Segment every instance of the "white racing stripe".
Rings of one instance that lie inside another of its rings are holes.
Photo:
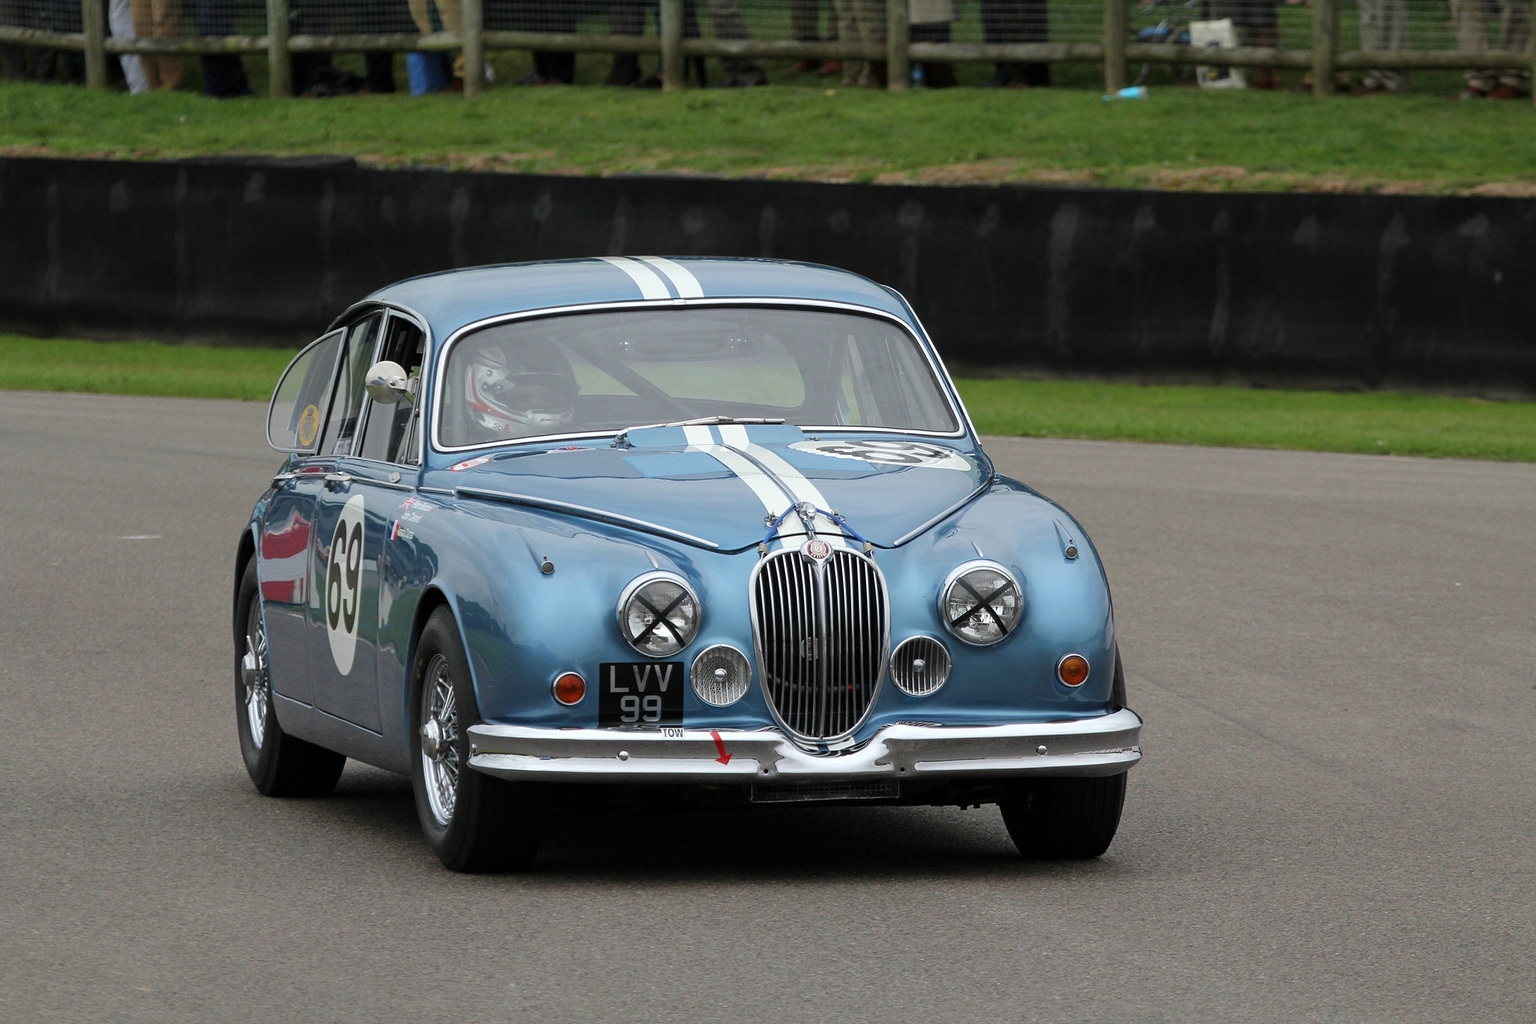
[[[697,279],[683,266],[673,261],[659,257],[640,257],[639,259],[665,274],[677,291],[679,298],[704,298],[704,293]]]
[[[607,262],[623,271],[639,286],[643,298],[649,300],[665,300],[673,297],[671,292],[658,274],[649,266],[637,260],[624,257],[597,257],[602,261]]]
[[[739,424],[718,426],[723,444],[732,449],[737,449],[767,469],[778,483],[788,488],[796,503],[810,503],[813,507],[830,511],[830,505],[822,493],[809,479],[771,450],[755,444],[749,440],[747,428]],[[826,523],[827,534],[823,538],[834,548],[847,547],[840,526],[826,516],[817,516],[819,520]]]
[[[702,451],[712,456],[747,485],[759,499],[768,515],[777,518],[793,500],[780,483],[741,453],[717,443],[709,427],[701,425],[683,426],[689,450]],[[777,528],[777,538],[783,541],[787,529],[799,523],[787,520]]]

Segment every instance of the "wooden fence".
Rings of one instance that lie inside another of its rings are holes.
[[[697,57],[882,60],[888,63],[888,90],[908,89],[912,61],[1101,63],[1106,91],[1113,92],[1128,84],[1128,62],[1186,65],[1216,62],[1210,50],[1186,45],[1136,43],[1130,36],[1127,0],[1105,1],[1102,39],[1097,42],[1029,43],[955,43],[911,42],[907,0],[886,0],[887,41],[876,44],[684,37],[684,0],[660,0],[660,35],[561,34],[483,30],[482,0],[462,0],[462,31],[455,33],[368,35],[289,35],[289,0],[266,0],[268,35],[127,40],[108,36],[104,6],[99,0],[82,0],[82,33],[56,33],[0,25],[0,42],[84,51],[87,86],[107,88],[107,54],[175,54],[254,53],[268,57],[271,95],[291,95],[289,54],[340,51],[464,51],[464,96],[473,97],[481,85],[487,50],[533,49],[550,51],[658,54],[665,90],[686,88],[685,59]],[[1337,72],[1370,69],[1536,69],[1536,52],[1435,50],[1383,51],[1340,51],[1338,0],[1311,0],[1311,49],[1222,48],[1218,62],[1227,66],[1308,69],[1315,96],[1332,93]],[[1530,0],[1533,23],[1536,19],[1536,0]]]

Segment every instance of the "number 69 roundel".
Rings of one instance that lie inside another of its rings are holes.
[[[364,503],[362,495],[355,495],[348,500],[342,509],[331,539],[329,564],[325,587],[325,616],[331,652],[338,671],[343,675],[349,674],[354,660],[360,609],[360,583],[363,559],[364,531]]]

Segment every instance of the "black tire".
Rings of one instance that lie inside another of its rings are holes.
[[[445,606],[432,613],[420,636],[412,670],[411,771],[419,821],[431,848],[449,870],[465,872],[513,871],[527,868],[535,859],[542,834],[544,806],[543,787],[505,782],[469,768],[468,727],[480,721],[467,659],[453,616]]]
[[[1103,777],[1039,778],[1017,784],[1008,798],[999,804],[1004,823],[1019,853],[1028,859],[1091,859],[1102,855],[1109,847],[1118,828],[1126,787],[1126,773]]]
[[[345,756],[286,734],[278,723],[271,691],[264,625],[260,608],[255,558],[243,570],[235,608],[234,627],[234,668],[237,727],[243,760],[257,791],[272,797],[324,797],[332,792],[345,766]]]

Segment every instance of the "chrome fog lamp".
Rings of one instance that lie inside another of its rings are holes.
[[[639,652],[650,657],[666,657],[679,653],[694,637],[699,626],[700,608],[696,595],[682,578],[670,572],[651,572],[636,578],[623,590],[618,607],[619,625],[627,642]]]
[[[1023,614],[1023,596],[1018,583],[1007,570],[995,562],[974,561],[958,566],[945,582],[940,603],[940,614],[946,626],[956,637],[969,644],[981,646],[994,644],[1006,638],[1017,626]]]
[[[728,706],[746,694],[751,678],[751,668],[746,656],[740,651],[728,645],[715,645],[705,649],[694,660],[690,677],[693,689],[704,703],[718,707]]]
[[[951,659],[948,651],[940,640],[925,636],[915,636],[903,641],[892,653],[890,667],[892,679],[902,692],[915,697],[927,696],[939,690],[948,679],[951,669]]]

